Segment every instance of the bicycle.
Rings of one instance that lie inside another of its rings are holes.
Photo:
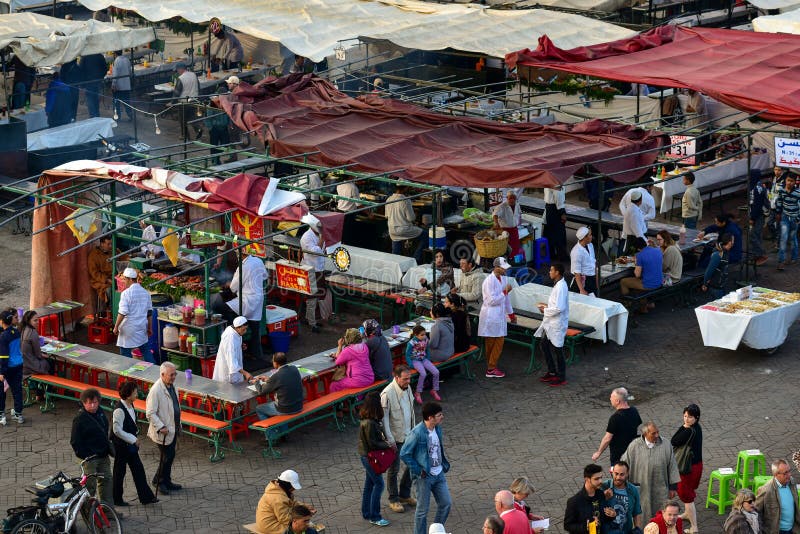
[[[84,468],[85,463],[96,457],[92,456],[83,460],[80,465],[82,475],[78,478],[71,478],[61,472],[55,475],[46,488],[34,490],[25,489],[36,496],[32,501],[33,505],[9,509],[5,524],[4,532],[12,534],[65,534],[74,532],[80,514],[91,534],[122,534],[122,529],[118,515],[112,507],[91,495],[85,483],[91,478],[99,479],[104,477],[96,473],[86,474]],[[65,483],[69,483],[71,487],[69,495],[60,502],[49,504],[50,498],[59,498],[65,493]]]

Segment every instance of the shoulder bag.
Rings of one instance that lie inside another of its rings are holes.
[[[368,451],[367,456],[368,461],[374,473],[380,475],[387,471],[397,458],[397,450],[394,448],[387,448],[385,449],[377,449]],[[386,439],[381,429],[381,436],[384,442]]]
[[[693,458],[693,454],[691,446],[695,435],[695,431],[694,428],[690,428],[691,432],[690,438],[682,445],[674,448],[674,452],[679,472],[682,476],[691,472]]]

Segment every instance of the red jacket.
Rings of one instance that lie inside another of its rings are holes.
[[[662,511],[658,511],[655,517],[651,518],[651,522],[657,524],[659,528],[659,534],[668,534],[667,527],[662,515]],[[676,523],[676,529],[678,533],[683,533],[682,520],[679,516]]]

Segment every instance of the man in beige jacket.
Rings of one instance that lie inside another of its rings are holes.
[[[415,417],[412,392],[410,387],[411,371],[407,365],[397,365],[393,371],[394,379],[381,391],[381,403],[384,411],[383,428],[387,440],[398,452],[402,447],[406,436],[415,425]],[[389,508],[395,512],[404,512],[404,504],[416,506],[416,500],[411,497],[411,481],[409,469],[406,465],[401,477],[399,491],[397,477],[399,470],[400,460],[399,453],[387,471],[387,489],[389,496]]]
[[[158,445],[163,459],[152,483],[157,486],[160,493],[165,495],[172,491],[180,490],[183,486],[172,482],[171,475],[172,465],[174,460],[178,435],[180,431],[180,420],[181,408],[174,382],[177,375],[176,366],[170,362],[163,362],[160,367],[160,379],[156,381],[150,389],[146,402],[146,415],[149,422],[148,437]]]

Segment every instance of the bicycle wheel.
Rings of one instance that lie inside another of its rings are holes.
[[[26,519],[16,525],[11,532],[11,534],[49,534],[52,533],[48,524],[38,519]]]
[[[95,502],[91,509],[89,527],[90,532],[97,534],[122,534],[122,527],[118,516],[114,509],[105,503],[99,502]]]

